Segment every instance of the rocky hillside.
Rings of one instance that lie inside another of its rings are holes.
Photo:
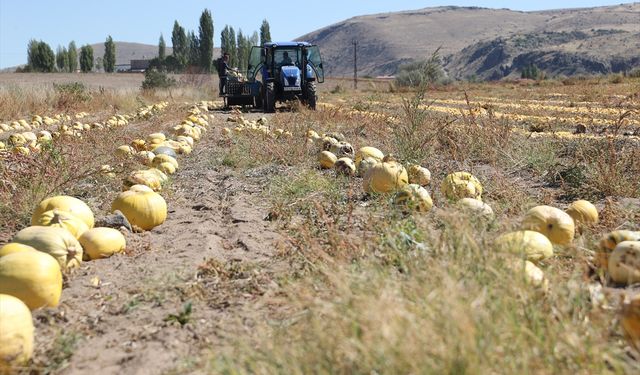
[[[595,74],[629,70],[640,65],[640,2],[615,6],[531,12],[469,7],[444,7],[355,17],[310,33],[298,38],[318,44],[321,48],[329,76],[351,75],[353,67],[353,39],[358,41],[359,74],[375,76],[395,74],[400,64],[426,58],[439,48],[449,75],[455,78],[497,79],[519,75],[523,66],[535,64],[549,75]]]

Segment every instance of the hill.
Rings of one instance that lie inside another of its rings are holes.
[[[305,40],[318,44],[322,50],[328,74],[334,77],[352,74],[353,58],[352,40],[358,40],[358,62],[360,75],[394,75],[401,64],[429,57],[438,47],[449,76],[457,78],[479,77],[485,80],[517,75],[522,66],[534,63],[550,74],[605,73],[626,70],[639,65],[640,31],[640,2],[614,6],[529,12],[471,7],[441,7],[355,17],[326,27],[302,36],[297,40]]]

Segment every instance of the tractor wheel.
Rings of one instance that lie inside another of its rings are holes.
[[[274,84],[275,83],[271,82],[266,84],[265,91],[264,102],[263,100],[264,108],[264,113],[271,113],[275,112],[275,93]]]
[[[315,82],[309,82],[307,83],[306,92],[306,96],[307,96],[306,100],[308,105],[310,109],[315,110],[316,110],[317,95],[316,90],[316,86]]]

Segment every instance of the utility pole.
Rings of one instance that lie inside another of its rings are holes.
[[[354,89],[357,90],[357,85],[358,81],[357,74],[357,50],[358,42],[357,40],[353,40],[354,54]]]

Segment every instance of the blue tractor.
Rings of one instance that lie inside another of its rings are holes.
[[[315,110],[317,99],[316,84],[324,82],[324,72],[319,47],[305,42],[287,42],[271,43],[252,47],[247,66],[246,81],[228,80],[223,95],[226,105],[248,105],[263,109],[264,113],[271,113],[275,111],[276,102],[283,102],[293,100],[298,100]]]

